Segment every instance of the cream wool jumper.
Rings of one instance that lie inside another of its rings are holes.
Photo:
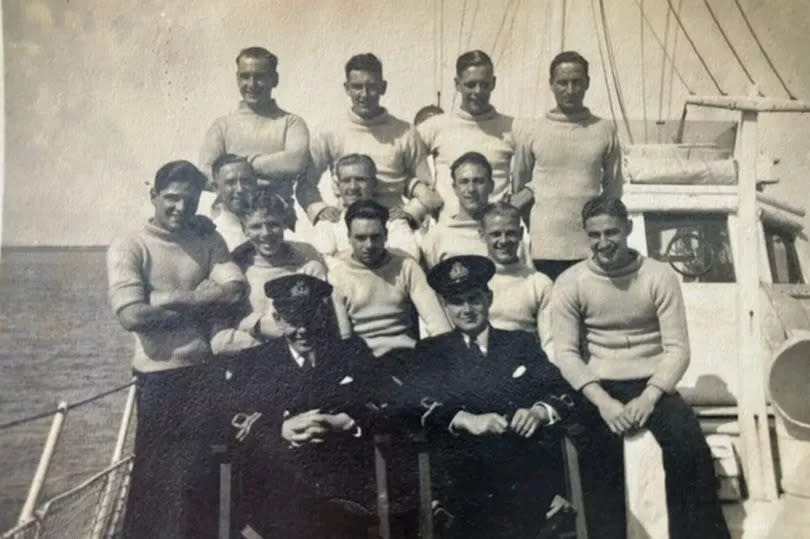
[[[590,253],[586,236],[582,232],[580,215],[585,202],[604,191],[614,196],[621,196],[620,149],[613,123],[593,115],[586,109],[580,113],[570,116],[550,111],[541,119],[515,122],[516,153],[514,173],[519,184],[534,192],[534,204],[531,210],[530,227],[533,259],[572,260],[586,258]]]
[[[149,222],[141,231],[116,240],[110,246],[107,254],[108,292],[110,304],[116,314],[126,306],[141,302],[149,303],[150,291],[194,290],[202,281],[209,279],[221,284],[245,279],[238,267],[232,261],[222,237],[217,233],[200,234],[192,231],[171,232]],[[188,323],[179,327],[136,332],[136,341],[133,368],[140,372],[154,372],[196,365],[211,356],[207,323],[189,319]]]
[[[414,307],[426,325],[427,332],[432,336],[449,331],[451,326],[435,293],[429,286],[425,275],[418,262],[407,255],[389,252],[381,266],[372,269],[355,260],[350,250],[339,253],[329,271],[329,281],[333,286],[336,299],[344,304],[355,334],[364,339],[377,358],[396,348],[414,348],[419,334],[413,316]]]
[[[565,271],[554,284],[551,303],[555,361],[567,381],[578,390],[588,383],[600,380],[625,380],[651,377],[649,383],[671,393],[689,365],[689,342],[683,301],[678,277],[666,264],[637,254],[627,266],[611,271],[602,270],[592,259],[584,260]]]
[[[551,297],[552,281],[544,274],[528,267],[524,262],[519,261],[512,264],[504,265],[496,263],[496,272],[488,284],[493,293],[493,303],[490,309],[490,322],[493,327],[505,330],[521,330],[538,336],[543,349],[550,358],[553,356],[551,319],[549,306]]]

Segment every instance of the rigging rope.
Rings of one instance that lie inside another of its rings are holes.
[[[103,392],[67,405],[66,411],[72,410],[128,388],[136,383],[134,380],[127,383]],[[60,410],[55,409],[49,411],[36,414],[13,420],[0,425],[0,430],[2,430],[47,417],[54,415]]]
[[[562,0],[562,4],[561,8],[562,10],[561,25],[561,48],[560,52],[565,51],[565,38],[566,18],[567,4],[567,0]]]
[[[591,0],[592,14],[593,15],[594,27],[597,39],[597,45],[599,52],[600,58],[605,84],[612,120],[615,126],[617,126],[616,116],[610,89],[609,79],[607,73],[607,69],[603,52],[602,47],[601,39],[599,39],[599,28],[595,4],[593,3],[597,0]]]
[[[677,23],[690,45],[718,92],[722,95],[727,95],[727,93],[722,90],[703,57],[698,50],[694,42],[685,27],[679,15],[675,11],[673,6],[671,0],[665,0]]]
[[[437,106],[441,107],[441,95],[443,91],[444,79],[444,5],[444,0],[440,0],[439,32],[439,53],[440,63],[439,67],[440,71],[439,84],[439,90],[437,94]]]
[[[494,55],[495,49],[498,43],[500,37],[505,25],[506,19],[510,11],[510,6],[513,2],[513,0],[508,0],[506,5],[504,9],[504,12],[491,49],[491,54]]]
[[[474,32],[475,26],[476,21],[479,8],[480,0],[476,0],[475,7],[474,7],[470,25],[470,30],[468,33],[465,47],[466,51],[470,49],[471,40]],[[466,0],[465,1],[466,6]]]
[[[703,0],[706,7],[712,19],[737,62],[739,64],[750,84],[756,85],[756,83],[734,47],[719,21],[708,0]]]
[[[604,0],[599,0],[599,4],[601,16],[606,49],[611,69],[611,73],[614,83],[614,88],[616,92],[617,101],[622,115],[623,122],[627,131],[628,137],[631,144],[634,144],[634,138],[630,127],[622,89],[618,76],[618,71],[608,27],[606,13],[604,5]]]
[[[467,8],[467,0],[464,0],[464,2],[461,13],[461,18],[459,26],[457,45],[457,56],[462,54],[461,47],[462,42],[464,25]],[[453,96],[451,106],[451,108],[455,108],[455,105],[458,92],[453,92]]]
[[[644,14],[644,0],[641,0],[639,24],[640,26],[640,44],[641,66],[641,81],[642,103],[644,137],[644,144],[648,143],[648,125],[646,97],[646,81],[645,58],[644,35],[644,24],[643,20]]]
[[[781,76],[775,67],[769,56],[765,50],[754,30],[739,1],[740,0],[735,0],[738,9],[751,34],[771,69],[779,81],[785,91],[791,100],[795,100],[797,99],[790,90]]]
[[[690,95],[696,94],[686,82],[682,74],[677,68],[671,55],[667,52],[667,48],[658,35],[646,15],[644,15],[644,19],[650,32],[655,38],[670,63],[680,82],[686,89]],[[638,0],[634,0],[636,5],[640,5]]]
[[[508,36],[511,36],[514,28],[514,24],[516,17],[516,15],[520,7],[521,0],[516,0],[515,4],[512,11],[512,15],[507,33]],[[511,52],[511,41],[507,36],[502,43],[501,52],[497,56],[494,62],[497,66],[508,48]]]
[[[667,57],[668,57],[666,48],[669,37],[671,15],[669,11],[667,11],[666,16],[664,39],[664,47],[662,52],[661,69],[661,76],[659,86],[659,98],[657,122],[659,124],[663,124],[663,102]],[[640,12],[643,20],[645,16],[643,9],[640,5],[641,10]]]

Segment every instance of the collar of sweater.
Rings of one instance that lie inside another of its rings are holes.
[[[458,117],[465,120],[473,122],[480,122],[489,120],[499,116],[499,114],[494,106],[489,109],[491,110],[484,113],[476,115],[473,115],[468,112],[463,110],[460,108],[456,109],[455,112]]]
[[[176,242],[184,238],[190,238],[197,235],[189,226],[179,231],[170,231],[156,224],[154,218],[150,218],[147,222],[144,228],[145,232],[160,239],[173,242]]]
[[[590,118],[591,114],[590,110],[585,106],[581,111],[568,115],[550,110],[546,114],[546,118],[553,121],[572,123],[581,122]]]
[[[368,126],[373,125],[378,125],[386,122],[389,118],[388,110],[383,107],[380,113],[371,118],[364,118],[358,115],[351,109],[348,110],[348,117],[351,122],[355,124]]]
[[[603,268],[596,263],[593,257],[589,258],[587,262],[587,267],[595,274],[600,276],[613,278],[626,276],[638,271],[643,262],[644,258],[641,254],[634,250],[630,249],[632,256],[630,262],[620,267],[608,270]]]
[[[520,275],[525,273],[531,269],[526,266],[526,263],[520,260],[514,262],[509,264],[502,264],[495,262],[496,273],[504,275]]]
[[[350,268],[353,269],[371,271],[375,271],[388,265],[393,259],[394,255],[389,251],[387,251],[380,264],[373,267],[370,267],[357,260],[350,249],[346,251],[343,259]]]
[[[258,110],[251,108],[244,100],[240,101],[237,110],[241,113],[251,113],[263,116],[272,117],[278,115],[281,111],[276,102],[275,99],[271,99],[267,106]]]

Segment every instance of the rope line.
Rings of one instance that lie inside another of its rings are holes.
[[[771,69],[779,81],[781,85],[791,100],[795,100],[797,99],[787,86],[780,74],[777,70],[770,57],[765,50],[742,7],[739,0],[735,0],[735,3],[740,13],[760,51],[763,55]]]
[[[615,110],[613,105],[613,101],[610,90],[610,85],[604,55],[602,49],[602,43],[600,38],[598,20],[596,12],[595,0],[591,0],[592,14],[593,16],[594,28],[597,38],[597,43],[604,79],[612,120],[615,127],[617,124]]]
[[[659,98],[657,123],[663,123],[663,101],[665,80],[667,60],[668,57],[666,47],[669,37],[671,14],[667,10],[665,23],[664,42],[664,47],[662,53],[661,66],[661,76],[659,86]],[[640,10],[642,20],[645,16],[642,5]]]
[[[567,4],[567,0],[562,0],[562,4],[561,8],[562,12],[561,23],[561,48],[560,52],[565,51],[565,37]]]
[[[479,9],[480,0],[476,0],[475,6],[474,7],[470,25],[470,30],[468,33],[466,42],[465,47],[466,51],[470,49],[471,40],[474,33],[475,26]],[[465,5],[467,1],[465,0]]]
[[[644,24],[643,20],[644,14],[644,0],[641,0],[639,24],[640,30],[640,44],[641,66],[641,82],[642,104],[644,139],[644,144],[648,143],[648,122],[646,98],[646,80],[644,34]]]
[[[103,392],[67,405],[66,411],[72,410],[128,388],[133,385],[136,381],[131,381],[127,383]],[[57,409],[39,413],[10,421],[0,425],[0,430],[3,430],[54,415],[60,411]]]
[[[667,59],[670,63],[679,80],[690,95],[696,94],[686,82],[681,72],[677,68],[671,55],[667,51],[667,47],[661,40],[645,13],[644,19],[650,32],[655,38]],[[639,0],[634,0],[637,6],[640,6]]]
[[[708,0],[703,0],[706,7],[713,21],[717,27],[722,37],[732,53],[737,62],[743,71],[750,84],[756,85],[756,83],[734,47],[722,26]]]
[[[673,102],[672,97],[674,88],[672,82],[673,82],[675,67],[674,63],[671,63],[668,82],[666,87],[667,95],[666,99],[667,107],[667,111],[666,118],[672,118],[672,110]],[[678,48],[679,38],[680,34],[679,30],[676,26],[674,29],[674,36],[672,44],[673,58]],[[679,14],[682,10],[683,0],[678,0],[677,11]]]
[[[507,33],[510,37],[513,33],[514,25],[517,13],[520,7],[521,0],[516,0],[512,11],[512,15]],[[501,52],[496,56],[495,64],[498,65],[503,57],[507,50],[509,50],[511,55],[511,41],[506,37],[502,43]]]
[[[464,0],[459,27],[457,43],[457,56],[462,53],[461,48],[465,20],[467,8],[467,4],[468,0]],[[455,105],[458,92],[454,92],[451,105],[451,108],[455,108]]]
[[[687,31],[679,15],[675,11],[673,6],[671,0],[665,0],[677,23],[690,45],[718,92],[722,95],[727,95],[727,93],[723,91],[707,64],[703,57],[700,53],[691,37]]]
[[[614,83],[614,88],[616,92],[617,101],[621,112],[624,125],[627,132],[630,143],[634,145],[634,138],[630,127],[626,108],[620,81],[618,77],[618,71],[608,27],[604,0],[599,0],[599,4],[602,22],[605,44],[611,69],[611,73]]]
[[[505,26],[506,19],[510,11],[510,6],[513,2],[513,0],[508,0],[506,5],[504,9],[503,15],[494,40],[491,50],[491,54],[494,54],[497,45],[500,37]]]

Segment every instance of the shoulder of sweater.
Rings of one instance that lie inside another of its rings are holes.
[[[674,270],[667,263],[648,257],[644,257],[639,268],[639,273],[654,280],[656,282],[680,282]]]
[[[577,263],[570,267],[560,274],[554,283],[554,291],[560,291],[570,289],[576,289],[585,278],[586,280],[589,276],[594,275],[588,267],[588,260],[587,259]]]
[[[307,261],[321,261],[322,257],[315,247],[307,242],[292,240],[286,242],[294,256],[296,256]]]

